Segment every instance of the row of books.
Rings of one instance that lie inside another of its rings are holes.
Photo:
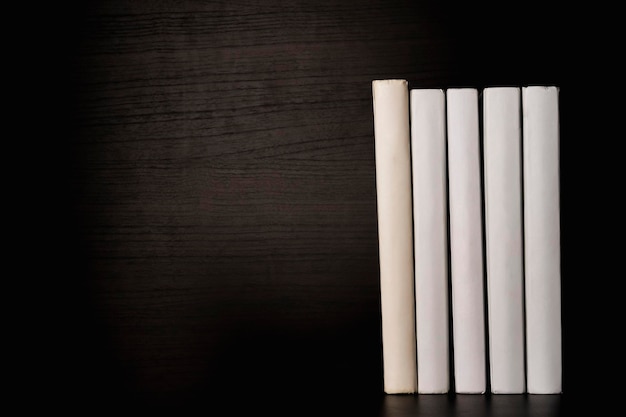
[[[548,86],[431,89],[410,89],[406,80],[376,80],[372,83],[374,120],[381,301],[384,390],[388,393],[449,393],[452,373],[456,393],[560,393],[562,389],[559,170],[559,120],[558,87]]]

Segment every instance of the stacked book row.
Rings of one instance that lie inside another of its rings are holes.
[[[453,386],[456,393],[561,393],[562,387],[559,171],[559,122],[558,87],[548,86],[430,89],[410,89],[406,80],[375,80],[372,85],[373,94],[382,327],[384,389],[386,393],[447,393]]]

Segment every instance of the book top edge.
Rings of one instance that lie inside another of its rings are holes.
[[[492,86],[490,87],[486,87],[485,86],[484,91],[519,91],[521,87],[517,86]]]
[[[478,88],[474,87],[450,87],[445,90],[447,91],[461,91],[459,92],[468,91],[478,91]]]
[[[412,89],[411,90],[411,94],[428,93],[434,93],[443,94],[445,93],[444,89],[438,88],[414,88]]]
[[[544,91],[548,92],[551,91],[559,91],[559,87],[558,86],[550,85],[529,85],[524,87],[523,86],[523,90],[527,90]]]
[[[401,79],[383,79],[379,80],[373,80],[372,82],[373,86],[375,84],[397,84],[408,85],[408,84],[407,80]]]

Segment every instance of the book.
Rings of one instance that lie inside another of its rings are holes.
[[[416,327],[418,393],[445,393],[449,391],[448,286],[447,206],[446,201],[447,194],[446,179],[445,95],[442,89],[413,89],[410,96],[412,176],[413,180],[413,213],[414,237]]]
[[[484,393],[486,389],[486,367],[483,264],[482,231],[482,207],[479,116],[478,102],[478,91],[473,88],[457,88],[446,90],[447,110],[447,134],[450,234],[450,262],[454,369],[455,391],[459,393]]]
[[[404,80],[373,80],[372,85],[375,147],[376,183],[379,253],[382,332],[383,369],[383,388],[387,394],[414,393],[417,389],[414,287],[412,211],[409,111],[408,83]]]
[[[525,273],[527,382],[527,392],[534,394],[549,394],[560,393],[562,388],[561,333],[560,223],[559,206],[559,107],[557,86],[532,86],[523,88],[522,92],[523,114],[523,161]]]
[[[483,90],[483,129],[485,216],[487,287],[489,355],[491,391],[496,394],[503,393],[515,394],[525,392],[523,284],[522,210],[521,191],[521,120],[520,89],[516,87],[488,87]]]

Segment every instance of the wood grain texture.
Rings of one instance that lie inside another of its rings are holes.
[[[561,81],[559,55],[548,53],[559,45],[560,38],[520,36],[521,17],[508,28],[513,49],[496,55],[477,53],[497,50],[490,31],[504,29],[496,23],[473,30],[482,9],[406,1],[164,1],[98,1],[82,4],[65,20],[68,56],[67,159],[70,253],[62,326],[63,389],[89,401],[130,399],[152,404],[169,404],[225,397],[322,393],[373,398],[360,404],[377,410],[382,385],[375,176],[371,81],[378,78],[407,78],[412,88]],[[543,59],[542,66],[526,65],[514,47]]]

